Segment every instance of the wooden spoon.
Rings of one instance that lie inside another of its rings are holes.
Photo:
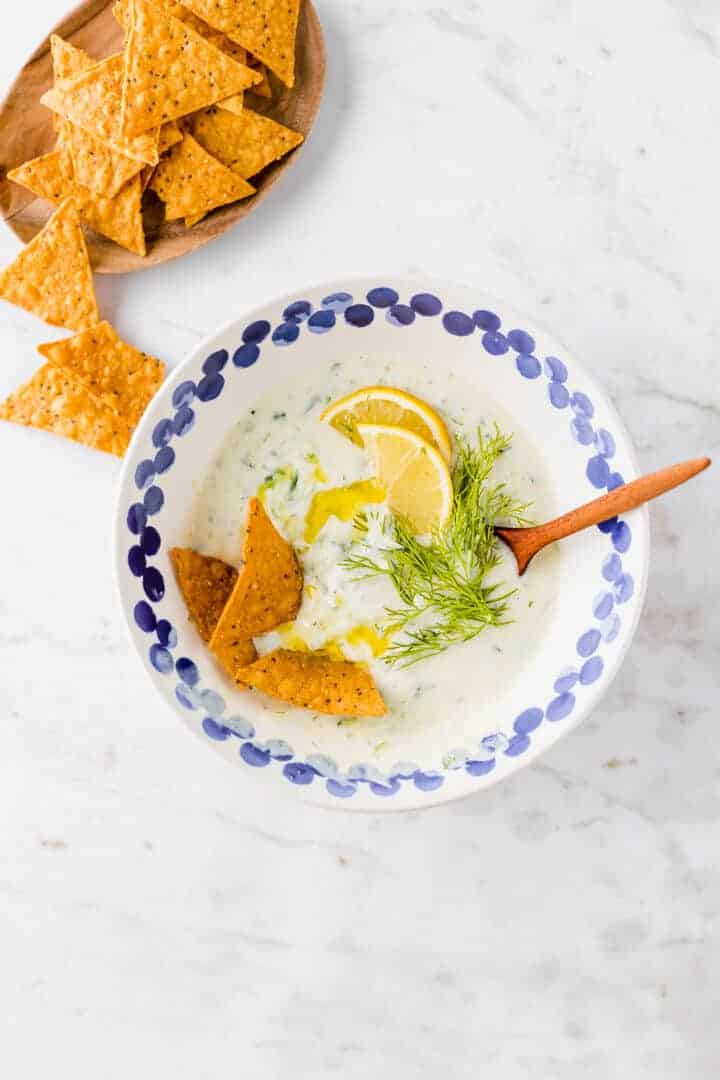
[[[620,514],[636,508],[697,475],[711,464],[711,458],[704,457],[673,465],[637,479],[614,490],[555,519],[540,525],[522,528],[496,527],[495,532],[510,548],[516,560],[519,576],[523,575],[529,563],[535,554],[550,544]]]
[[[0,211],[8,224],[24,243],[29,241],[44,225],[55,208],[25,189],[8,181],[5,174],[25,161],[53,150],[56,136],[50,111],[39,103],[41,94],[53,84],[49,34],[19,73],[0,109]],[[144,220],[149,252],[144,258],[120,247],[104,237],[88,230],[87,243],[94,271],[101,273],[119,273],[145,269],[199,248],[253,212],[301,151],[301,146],[251,180],[258,192],[249,199],[218,209],[189,230],[180,222],[165,223],[162,206],[151,192],[146,198]],[[325,49],[321,27],[311,0],[302,0],[297,31],[295,87],[290,91],[270,73],[273,96],[271,102],[248,93],[247,106],[308,136],[321,102],[325,71]],[[113,0],[85,0],[51,30],[99,60],[122,49],[124,32],[112,14]]]

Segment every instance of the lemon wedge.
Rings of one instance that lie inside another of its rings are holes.
[[[376,478],[385,490],[389,507],[398,516],[406,519],[418,534],[429,533],[445,524],[451,513],[453,502],[453,484],[447,462],[437,448],[413,431],[401,426],[358,423],[357,431],[373,460]]]
[[[353,392],[331,403],[321,414],[320,419],[329,423],[347,438],[359,445],[364,444],[358,428],[360,424],[388,425],[404,428],[415,433],[438,450],[445,460],[449,462],[452,455],[452,443],[446,427],[439,415],[422,400],[403,390],[385,386],[369,386]]]

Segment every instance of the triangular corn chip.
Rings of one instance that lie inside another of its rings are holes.
[[[289,87],[294,86],[295,38],[300,4],[300,0],[187,0],[186,6],[214,27],[222,31],[229,37],[243,46],[266,65]]]
[[[239,115],[225,110],[224,102],[198,114],[190,121],[193,137],[212,155],[243,178],[253,177],[270,163],[281,158],[303,141],[303,135],[294,131],[271,119],[249,109],[243,109]]]
[[[142,190],[140,175],[135,176],[112,198],[101,196],[78,184],[73,179],[70,161],[65,150],[56,151],[32,160],[7,174],[9,179],[26,187],[40,197],[57,204],[67,197],[72,196],[78,213],[82,221],[93,229],[131,251],[144,257],[146,250],[141,210]]]
[[[174,121],[170,121],[160,128],[158,144],[158,151],[160,155],[164,154],[175,145],[182,141],[183,133]]]
[[[257,71],[261,76],[261,82],[250,88],[250,92],[258,96],[268,99],[272,99],[272,91],[268,76],[266,65],[250,53],[246,53],[246,58],[245,63],[253,70]]]
[[[238,43],[233,41],[220,31],[212,27],[203,19],[198,17],[183,4],[168,0],[153,0],[154,5],[159,8],[167,15],[175,17],[238,62],[244,64],[246,60],[246,50]],[[126,32],[130,30],[131,22],[131,6],[132,0],[117,0],[113,8],[113,15]]]
[[[108,322],[104,321],[70,338],[38,346],[38,350],[46,359],[72,373],[92,394],[94,399],[110,409],[132,427],[136,426],[162,381],[164,374],[164,363],[138,350],[124,342]]]
[[[139,133],[169,120],[189,113],[245,89],[261,79],[259,75],[229,57],[184,23],[166,14],[149,0],[131,0],[131,24],[126,46],[121,122],[121,132],[127,136]]]
[[[296,706],[324,714],[346,716],[383,716],[386,711],[385,704],[370,673],[359,664],[333,660],[322,654],[278,649],[264,655],[248,667],[238,671],[238,676],[245,684]]]
[[[244,564],[232,593],[224,609],[210,641],[210,647],[233,679],[238,668],[248,661],[243,661],[243,643],[256,636],[262,634],[295,617],[300,606],[302,595],[302,573],[293,547],[278,533],[260,501],[254,497],[250,502],[243,551]]]
[[[53,363],[45,363],[30,380],[0,404],[0,419],[52,432],[100,450],[122,456],[127,448],[131,435],[131,428],[124,420],[93,398],[83,383],[67,370]]]
[[[117,132],[121,112],[124,65],[124,56],[120,53],[101,61],[85,72],[54,87],[41,96],[41,102],[52,110],[78,126],[103,138],[109,147],[143,163],[154,165],[158,160],[158,128],[125,139]]]
[[[202,555],[190,548],[173,548],[169,552],[179,586],[191,620],[195,625],[200,636],[205,642],[209,641],[237,580],[238,574],[236,569],[220,559]]]
[[[186,134],[180,144],[172,149],[160,163],[154,173],[149,185],[166,205],[166,220],[171,221],[185,217],[188,228],[215,208],[246,197],[254,193],[255,189],[242,178],[206,152],[190,135]]]
[[[77,210],[71,198],[63,201],[44,227],[0,276],[0,296],[5,299],[36,314],[50,324],[80,331],[97,323],[99,318],[90,264]]]

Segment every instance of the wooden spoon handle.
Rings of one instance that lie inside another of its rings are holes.
[[[705,457],[691,460],[664,468],[630,482],[539,527],[547,532],[547,543],[569,536],[590,526],[599,524],[612,517],[636,508],[692,478],[712,464],[710,458]]]

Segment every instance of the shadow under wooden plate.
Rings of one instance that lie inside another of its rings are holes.
[[[49,35],[20,72],[0,110],[0,209],[7,223],[25,243],[45,225],[54,207],[7,179],[7,172],[28,160],[52,150],[55,140],[51,112],[40,103],[40,96],[53,84]],[[251,213],[303,149],[302,145],[285,158],[270,166],[252,181],[258,192],[247,200],[218,209],[188,231],[181,222],[164,223],[162,205],[150,192],[143,211],[149,252],[144,259],[87,229],[88,250],[96,273],[120,273],[146,269],[199,248]],[[325,71],[325,50],[320,22],[310,0],[302,0],[297,36],[295,87],[290,91],[270,73],[273,101],[247,94],[246,105],[308,136],[321,103]],[[112,15],[112,0],[86,0],[51,31],[100,59],[122,49],[123,31]]]

